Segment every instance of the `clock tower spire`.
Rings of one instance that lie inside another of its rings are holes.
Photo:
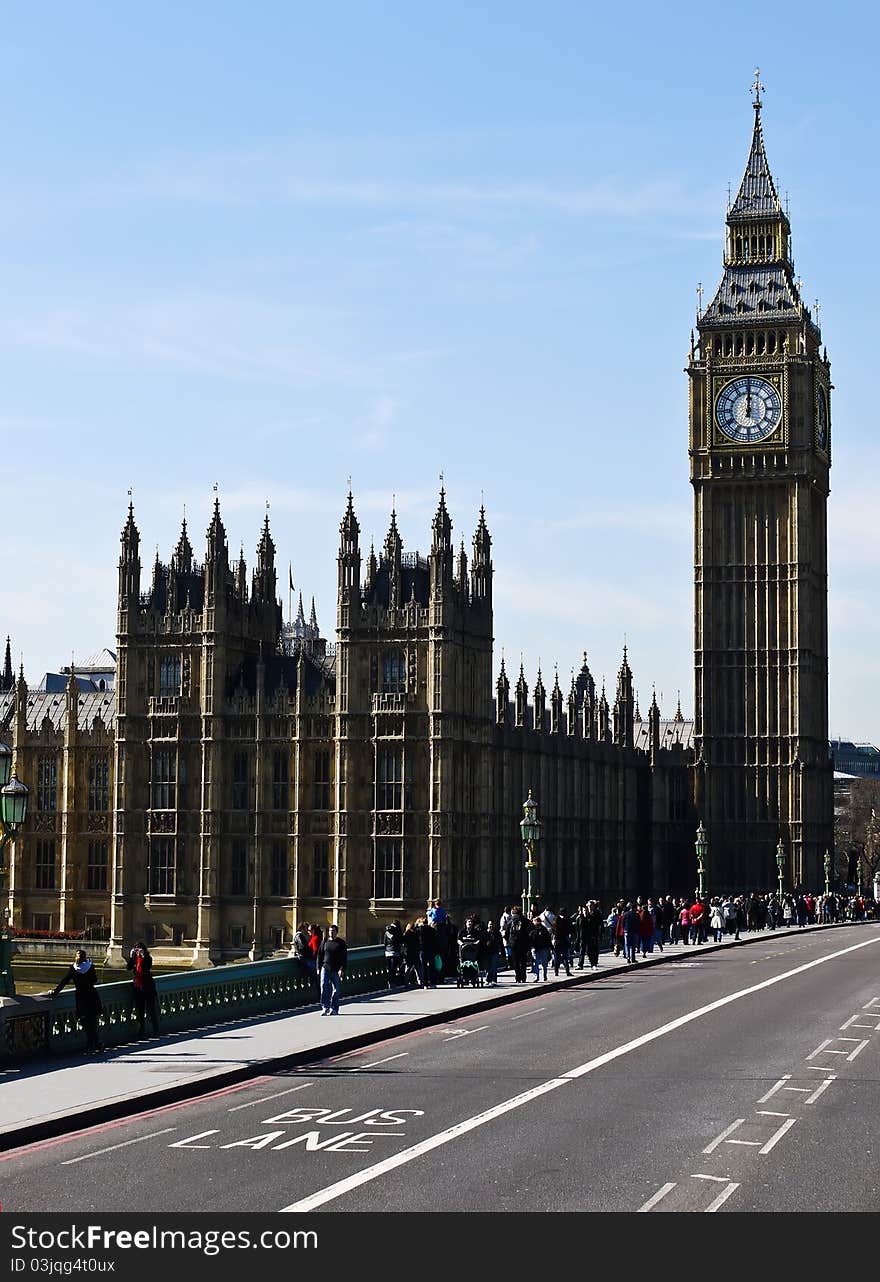
[[[786,887],[819,888],[822,856],[832,841],[833,809],[827,706],[827,506],[830,460],[829,416],[830,366],[822,351],[818,318],[805,306],[791,260],[791,229],[767,160],[762,126],[763,86],[755,73],[751,146],[738,193],[729,207],[722,280],[709,305],[698,316],[699,339],[690,356],[690,477],[695,495],[695,723],[698,810],[710,833],[715,880],[732,889],[769,887],[776,876],[774,852],[781,837],[786,854]]]

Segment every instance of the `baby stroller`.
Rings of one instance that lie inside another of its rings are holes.
[[[480,940],[472,937],[465,937],[459,941],[459,954],[457,978],[457,987],[461,988],[469,986],[478,987],[483,985],[484,980],[479,967]]]

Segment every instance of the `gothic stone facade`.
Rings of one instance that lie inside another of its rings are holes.
[[[470,556],[453,550],[451,521],[441,493],[429,555],[405,554],[394,514],[381,554],[363,559],[351,495],[340,528],[336,644],[330,647],[312,623],[284,629],[276,593],[275,547],[265,521],[250,581],[243,560],[231,565],[218,504],[209,527],[203,563],[196,563],[185,525],[168,565],[157,560],[142,591],[139,535],[131,509],[120,542],[116,692],[83,696],[72,674],[64,697],[28,692],[23,678],[0,706],[13,736],[18,773],[35,791],[34,820],[17,843],[10,901],[15,925],[76,929],[102,918],[109,926],[109,959],[118,965],[131,942],[146,935],[166,961],[197,965],[284,948],[298,919],[337,920],[350,941],[371,942],[390,917],[413,917],[436,895],[458,912],[475,905],[489,915],[523,891],[523,856],[518,827],[523,799],[531,788],[545,824],[536,887],[547,901],[575,903],[581,895],[692,886],[694,817],[689,800],[689,722],[662,722],[655,700],[644,723],[635,706],[632,674],[624,653],[613,707],[596,688],[585,662],[564,696],[556,680],[548,696],[539,673],[530,699],[522,671],[512,693],[503,663],[493,691],[491,539],[481,510]],[[93,796],[98,760],[106,791]],[[42,786],[55,769],[59,782],[53,795]]]

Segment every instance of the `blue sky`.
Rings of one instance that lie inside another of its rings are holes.
[[[4,622],[31,678],[113,641],[119,531],[132,485],[146,563],[175,544],[184,503],[198,552],[217,481],[230,542],[252,561],[266,499],[280,558],[332,632],[338,526],[350,474],[364,539],[383,540],[394,494],[406,551],[426,550],[442,470],[456,533],[470,543],[482,494],[494,542],[497,658],[567,680],[585,648],[595,677],[612,685],[625,636],[644,710],[655,682],[665,713],[692,706],[692,497],[688,479],[685,362],[698,280],[711,292],[720,276],[726,184],[738,185],[753,125],[748,88],[757,64],[766,87],[765,134],[772,171],[791,202],[795,261],[809,299],[819,297],[835,387],[830,542],[831,731],[859,738],[880,737],[880,621],[877,608],[876,253],[876,21],[868,4],[805,5],[793,12],[745,2],[726,15],[699,5],[505,4],[4,4],[0,72],[3,129],[0,216],[0,421],[6,442]]]

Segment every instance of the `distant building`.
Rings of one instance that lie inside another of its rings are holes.
[[[861,777],[880,777],[880,748],[870,743],[858,743],[837,738],[831,741],[830,746],[834,770],[837,773]]]

